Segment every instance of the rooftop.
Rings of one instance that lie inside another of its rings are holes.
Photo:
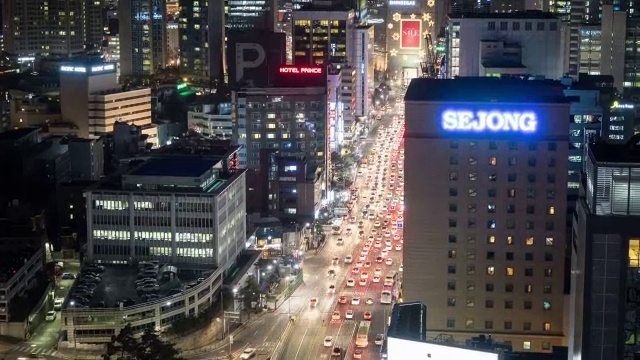
[[[601,142],[597,142],[589,145],[589,151],[590,157],[598,163],[620,163],[632,166],[640,166],[640,145],[638,144],[640,141],[640,133],[632,137],[627,144],[612,144]]]
[[[451,20],[465,18],[472,19],[521,19],[523,20],[527,19],[550,20],[559,20],[553,13],[536,10],[526,10],[528,11],[523,11],[507,13],[458,13],[450,14],[449,17]]]
[[[418,341],[423,342],[427,341],[426,325],[427,317],[427,308],[423,303],[418,301],[419,302],[400,303],[396,303],[393,307],[388,333],[388,337],[391,337],[400,339]]]
[[[0,253],[0,284],[7,282],[27,263],[38,250],[35,247],[25,246],[20,249],[13,250],[3,249]]]
[[[39,132],[41,130],[36,127],[30,127],[26,128],[22,128],[11,130],[6,131],[0,133],[0,142],[10,142],[22,139],[22,138],[30,135],[35,132]]]
[[[563,87],[559,82],[551,80],[530,80],[514,78],[480,77],[460,77],[453,79],[438,79],[416,78],[411,81],[405,96],[405,101],[450,102],[488,102],[527,103],[568,103],[570,99],[564,98]]]
[[[198,177],[208,171],[219,162],[217,160],[198,157],[164,157],[160,158],[152,158],[143,163],[138,167],[130,172],[129,175],[142,176],[159,176],[182,177]]]

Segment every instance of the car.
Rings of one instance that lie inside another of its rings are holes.
[[[356,218],[353,216],[352,215],[349,219],[349,223],[354,223],[356,222]]]
[[[61,279],[65,279],[66,280],[70,279],[74,279],[77,277],[72,273],[64,273],[61,275]]]
[[[348,300],[347,296],[343,296],[345,295],[339,297],[338,302],[340,304],[345,304],[349,301]]]
[[[335,278],[336,274],[335,270],[334,269],[330,269],[327,271],[327,275],[332,278]]]
[[[345,314],[345,319],[353,319],[354,317],[354,311],[352,310],[347,310]]]
[[[375,248],[381,248],[382,246],[382,242],[378,240],[377,240],[374,245]]]
[[[349,264],[353,262],[353,257],[350,255],[346,255],[344,259],[344,262],[345,264]]]
[[[380,268],[375,268],[374,273],[374,275],[376,275],[380,276],[382,273],[382,269]]]
[[[361,272],[360,275],[361,275],[360,278],[363,279],[368,279],[369,274],[367,273],[369,272]]]
[[[362,249],[360,258],[362,261],[366,260],[367,255],[368,256],[370,249],[370,247],[366,246]]]
[[[348,279],[346,285],[348,287],[354,287],[355,285],[355,280],[353,279]]]
[[[395,250],[397,251],[401,251],[402,249],[402,245],[400,244],[396,244],[395,246]]]
[[[359,259],[358,263],[361,264],[365,261],[366,261],[367,257],[366,255],[360,255],[358,259]]]
[[[339,264],[339,257],[335,256],[332,259],[332,264],[335,265]]]
[[[250,359],[256,356],[256,349],[254,348],[245,348],[243,352],[241,354],[239,358],[243,360],[248,359]]]
[[[334,311],[332,314],[332,320],[339,320],[341,319],[341,315],[340,311]]]
[[[391,258],[387,258],[385,261],[386,265],[390,265],[389,266],[393,264],[393,259]]]
[[[332,350],[331,356],[334,358],[342,359],[342,349],[338,347],[334,347]]]
[[[343,245],[344,243],[344,242],[343,238],[338,238],[337,241],[337,245]]]
[[[333,337],[331,336],[326,336],[324,339],[323,345],[326,347],[331,347],[333,344]]]
[[[327,292],[328,293],[335,293],[335,289],[336,289],[335,285],[331,284],[333,285],[329,285]]]
[[[354,274],[358,274],[360,272],[360,268],[357,263],[356,266],[352,268],[351,272]]]
[[[381,263],[385,260],[380,256],[378,256],[375,261],[377,262],[375,263]]]
[[[381,346],[382,344],[383,346],[384,338],[385,338],[384,334],[377,334],[374,341],[375,345]]]
[[[310,307],[316,307],[318,302],[318,299],[316,297],[312,297],[311,299],[310,297]]]
[[[371,262],[367,261],[364,263],[364,267],[366,268],[370,268],[371,266]]]
[[[346,231],[346,235],[350,235],[352,234],[352,230],[351,228],[347,228]]]
[[[49,311],[46,313],[45,320],[48,321],[54,321],[56,319],[56,315],[57,315],[56,311]]]
[[[381,250],[381,256],[385,257],[388,256],[389,252],[389,250],[385,248],[386,249]]]
[[[372,278],[372,282],[377,283],[381,282],[380,281],[380,276],[376,275]]]
[[[62,298],[56,298],[54,301],[54,310],[58,311],[61,310],[64,302],[64,299]]]
[[[400,264],[398,271],[399,269],[399,272],[403,272],[403,264]]]
[[[368,305],[370,305],[374,304],[374,299],[372,298],[367,298],[366,303]]]
[[[362,286],[366,286],[367,284],[367,280],[365,279],[360,279],[359,281],[359,285]]]
[[[351,304],[354,305],[359,305],[360,303],[360,298],[358,297],[353,297],[351,301]]]
[[[372,318],[372,313],[369,311],[365,311],[363,317],[364,320],[371,320]]]
[[[363,351],[360,349],[355,349],[353,354],[353,358],[356,359],[361,359],[362,357]]]

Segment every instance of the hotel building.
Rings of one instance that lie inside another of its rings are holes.
[[[91,188],[85,194],[87,207],[88,246],[86,257],[90,260],[111,263],[122,263],[145,260],[159,260],[183,267],[203,270],[217,268],[226,270],[245,247],[246,237],[245,171],[236,169],[237,147],[229,153],[226,149],[221,157],[172,155],[152,158],[118,178],[108,179]]]
[[[421,301],[429,308],[427,327],[430,334],[449,334],[460,342],[481,334],[491,334],[497,341],[510,342],[515,351],[549,352],[553,346],[565,345],[565,330],[563,326],[564,273],[569,122],[569,104],[558,82],[513,80],[490,78],[462,78],[449,80],[413,79],[406,93],[405,174],[406,210],[404,228],[404,267],[402,287],[404,302]]]

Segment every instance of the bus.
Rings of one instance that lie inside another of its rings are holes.
[[[391,304],[392,302],[392,295],[391,291],[387,290],[383,290],[381,294],[380,301],[381,304]]]
[[[342,232],[342,227],[339,225],[333,225],[332,228],[332,234],[335,235],[340,235]]]
[[[390,271],[386,276],[384,282],[384,286],[393,286],[395,283],[397,279],[397,273],[394,271]]]
[[[361,321],[359,325],[356,337],[356,347],[367,347],[368,345],[368,335],[371,323],[370,321]]]

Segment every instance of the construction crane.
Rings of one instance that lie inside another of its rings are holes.
[[[435,50],[432,39],[431,34],[427,32],[425,39],[425,54],[424,61],[421,62],[421,69],[423,78],[437,78],[438,74],[437,73],[436,61]]]

